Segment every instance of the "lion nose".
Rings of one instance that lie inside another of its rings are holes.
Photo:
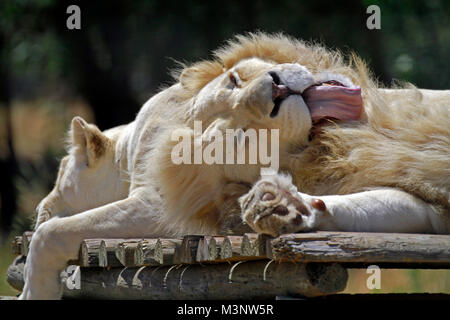
[[[281,83],[281,81],[279,76],[275,71],[271,71],[267,73],[272,77],[273,84],[274,82],[276,85],[280,85]]]
[[[277,100],[280,101],[293,94],[300,94],[300,92],[297,92],[291,89],[286,85],[282,83],[279,75],[274,71],[271,71],[267,73],[271,76],[272,80],[272,99],[273,101]]]
[[[291,93],[289,89],[286,85],[282,84],[279,76],[276,72],[272,71],[268,72],[268,73],[272,78],[272,100],[274,101],[277,99],[283,99],[290,95],[290,93]]]
[[[283,99],[290,95],[290,90],[284,85],[278,85],[273,82],[272,85],[272,100],[274,101],[277,99]]]

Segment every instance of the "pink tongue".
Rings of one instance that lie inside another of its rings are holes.
[[[348,88],[340,86],[331,86],[323,85],[321,86],[313,86],[304,91],[302,95],[304,100],[310,111],[312,119],[315,122],[324,118],[332,118],[340,120],[358,120],[363,110],[363,106],[360,87]]]

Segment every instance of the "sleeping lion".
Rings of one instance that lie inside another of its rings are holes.
[[[280,35],[258,33],[237,37],[215,52],[214,59],[182,67],[175,75],[176,82],[147,101],[133,122],[103,132],[78,116],[73,119],[69,134],[68,155],[62,159],[54,190],[37,206],[38,218],[25,268],[25,285],[20,299],[52,299],[61,297],[60,274],[68,260],[77,258],[81,241],[86,238],[171,237],[186,234],[240,234],[254,231],[275,236],[285,233],[319,230],[426,233],[449,233],[450,229],[450,91],[419,90],[411,86],[400,89],[379,89],[359,57],[351,56],[345,59],[340,53]],[[272,161],[270,168],[259,152],[269,146]],[[256,150],[249,131],[259,139]],[[235,133],[225,140],[227,129]],[[246,152],[242,158],[238,161],[238,151]],[[199,121],[202,129],[194,128]]]

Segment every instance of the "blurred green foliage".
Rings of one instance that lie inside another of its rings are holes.
[[[328,46],[346,51],[354,50],[370,63],[377,76],[387,84],[393,79],[410,81],[421,87],[441,89],[450,87],[449,66],[447,62],[450,55],[450,2],[445,0],[414,1],[410,0],[401,1],[389,0],[384,1],[352,0],[338,3],[329,0],[301,1],[282,0],[276,1],[192,1],[154,1],[150,0],[124,1],[91,1],[79,2],[82,16],[82,31],[67,30],[65,23],[68,16],[65,11],[68,5],[78,1],[43,0],[39,1],[12,0],[0,2],[0,29],[9,38],[6,49],[10,57],[10,71],[15,84],[23,90],[14,91],[15,96],[36,92],[43,83],[50,80],[63,81],[69,86],[78,72],[76,68],[79,61],[86,58],[72,50],[71,42],[79,38],[79,34],[85,35],[100,69],[112,69],[126,78],[141,103],[158,88],[161,83],[169,80],[167,70],[175,65],[171,59],[193,61],[208,57],[211,51],[236,34],[258,30],[273,32],[281,31],[306,40],[320,41]],[[367,30],[366,25],[366,7],[373,3],[381,8],[381,30]]]

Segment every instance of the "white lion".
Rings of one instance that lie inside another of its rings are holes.
[[[185,234],[206,234],[241,233],[253,230],[275,236],[281,233],[314,230],[450,233],[450,117],[450,91],[419,90],[412,87],[405,89],[379,89],[370,77],[363,63],[353,56],[347,64],[340,54],[280,35],[251,34],[240,36],[215,52],[215,59],[184,67],[176,76],[177,82],[154,96],[143,107],[132,123],[102,132],[79,117],[72,119],[68,155],[62,160],[54,190],[38,205],[38,220],[25,267],[25,284],[21,299],[59,299],[61,292],[59,274],[69,260],[77,258],[81,240],[88,238],[166,237]],[[194,120],[202,121],[204,137],[210,137],[229,129],[279,129],[279,173],[260,177],[261,164],[174,164],[170,154],[179,141],[172,139],[174,131],[192,134]]]

